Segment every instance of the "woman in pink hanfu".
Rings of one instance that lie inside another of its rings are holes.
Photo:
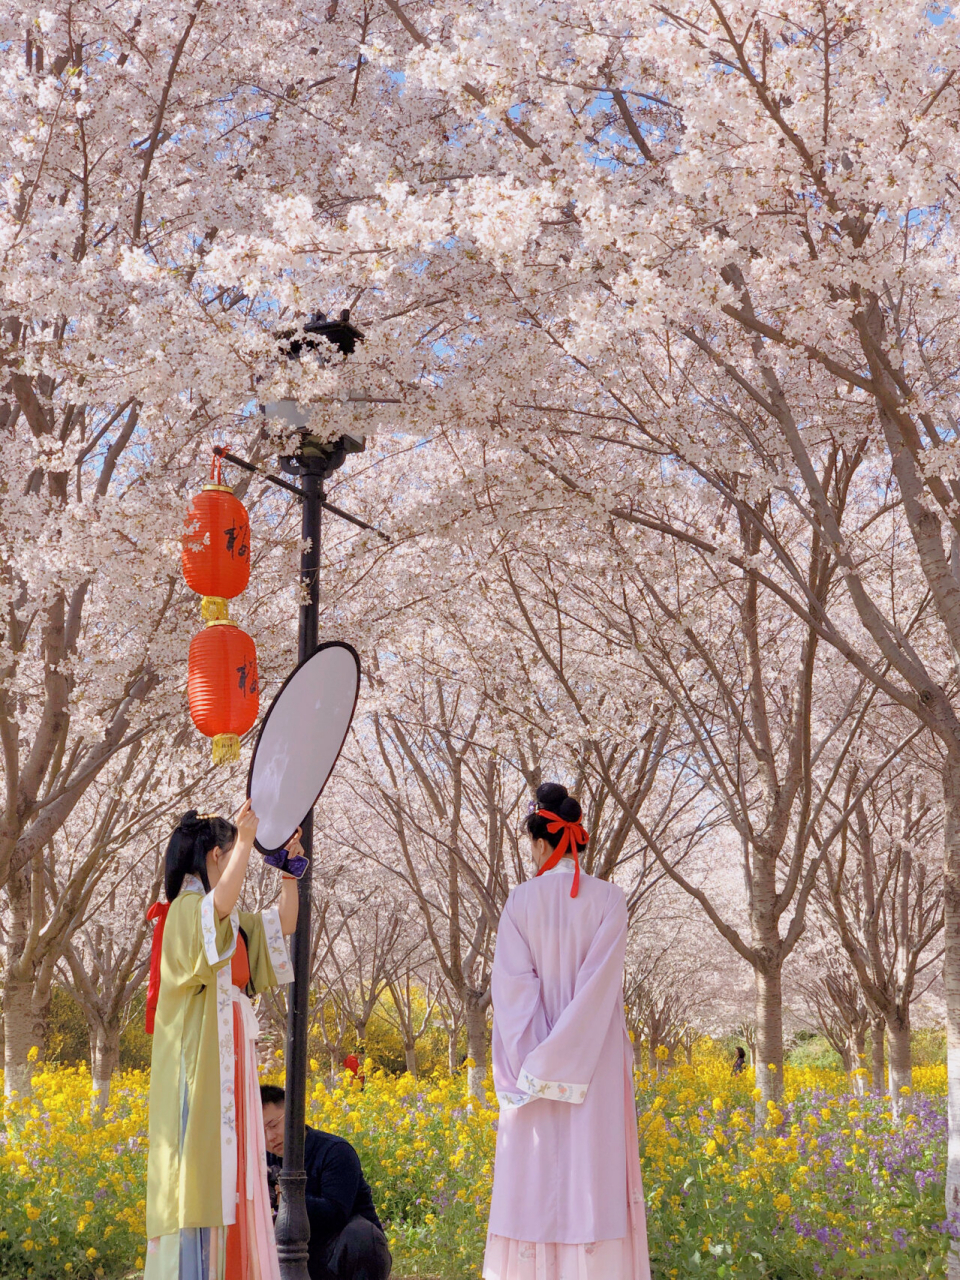
[[[580,873],[578,855],[588,844],[579,804],[557,783],[538,787],[536,811],[526,818],[537,874],[511,892],[500,920],[492,978],[494,1079],[500,1106],[493,1193],[483,1272],[483,1280],[650,1280],[633,1081],[633,1054],[625,1023],[622,986],[627,926],[626,898],[616,885]]]

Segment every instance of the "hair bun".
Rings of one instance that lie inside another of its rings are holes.
[[[568,822],[579,823],[582,817],[582,809],[578,801],[572,797],[568,796],[562,801],[558,811],[559,816]]]
[[[185,833],[189,833],[195,831],[199,828],[201,820],[196,810],[190,810],[181,817],[179,825],[179,829]]]
[[[538,806],[559,814],[559,807],[568,797],[567,789],[560,784],[551,782],[543,783],[537,788],[536,797]]]
[[[540,808],[556,814],[564,820],[570,822],[579,822],[582,816],[582,811],[581,807],[575,798],[569,796],[567,789],[561,784],[549,782],[540,785],[536,793],[537,803]]]

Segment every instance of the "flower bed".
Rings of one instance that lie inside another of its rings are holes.
[[[915,1071],[916,1094],[907,1101],[912,1113],[898,1125],[884,1099],[853,1097],[841,1073],[787,1067],[783,1102],[755,1132],[751,1073],[732,1078],[727,1060],[707,1047],[693,1067],[679,1066],[659,1080],[643,1076],[638,1082],[641,1142],[655,1280],[688,1280],[705,1276],[743,1280],[865,1279],[906,1280],[942,1275],[947,1236],[942,1216],[946,1141],[944,1067],[924,1067]],[[137,1071],[116,1078],[110,1107],[99,1125],[90,1117],[90,1077],[83,1068],[38,1068],[30,1098],[9,1103],[0,1140],[0,1278],[118,1278],[142,1267],[147,1076]],[[478,1276],[492,1176],[497,1111],[467,1098],[462,1078],[411,1079],[370,1072],[363,1090],[354,1081],[332,1090],[313,1082],[308,1105],[309,1122],[347,1137],[357,1147],[390,1236],[399,1276],[461,1280]]]

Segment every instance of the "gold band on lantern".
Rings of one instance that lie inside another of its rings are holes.
[[[229,619],[228,602],[224,597],[210,596],[202,596],[201,601],[201,615],[205,622],[223,621]]]

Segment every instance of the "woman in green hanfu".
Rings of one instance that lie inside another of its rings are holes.
[[[170,840],[165,858],[165,902],[151,909],[155,925],[147,1019],[154,1036],[151,1070],[147,1199],[147,1256],[144,1280],[280,1280],[269,1200],[256,1057],[257,1022],[249,996],[293,979],[285,937],[295,930],[298,908],[297,883],[285,874],[278,903],[259,914],[237,911],[238,903],[258,824],[248,800],[239,811],[236,824],[219,817],[185,814]],[[303,853],[296,839],[288,846],[292,853]]]

